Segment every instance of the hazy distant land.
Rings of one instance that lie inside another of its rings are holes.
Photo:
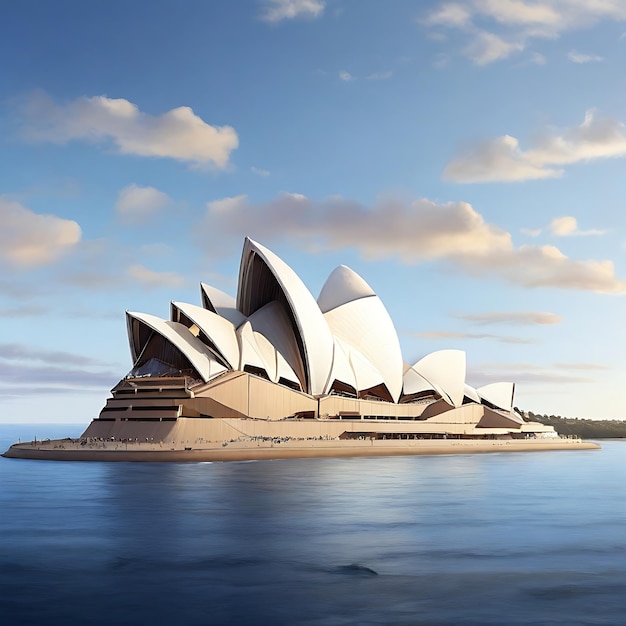
[[[532,412],[521,411],[528,421],[534,421],[553,426],[559,435],[570,435],[577,436],[583,439],[606,438],[619,438],[626,437],[626,420],[599,420],[580,418],[571,418],[553,415],[541,414],[536,414]]]

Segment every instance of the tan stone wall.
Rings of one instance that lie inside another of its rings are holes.
[[[283,386],[274,384],[261,378],[248,374],[249,380],[249,416],[258,418],[276,420],[290,416],[301,411],[313,411],[317,416],[317,400],[305,394],[295,391]]]
[[[381,416],[420,416],[428,405],[426,404],[394,404],[386,402],[367,400],[359,400],[336,395],[333,395],[320,399],[320,417],[331,417],[340,415],[343,412],[355,412],[362,415]]]

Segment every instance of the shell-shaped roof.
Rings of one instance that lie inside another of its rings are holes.
[[[244,370],[247,365],[263,370],[271,382],[279,382],[281,378],[300,386],[300,382],[294,371],[274,345],[261,333],[254,330],[250,321],[245,321],[236,332],[240,347],[241,357],[239,369]]]
[[[346,386],[360,392],[368,391],[376,397],[398,402],[402,394],[409,396],[433,390],[447,406],[460,407],[467,400],[484,404],[494,420],[504,418],[517,423],[522,421],[513,411],[514,384],[509,382],[495,383],[475,389],[465,383],[466,366],[465,353],[459,350],[441,350],[427,355],[412,366],[403,364],[398,336],[388,312],[379,298],[363,278],[346,266],[339,266],[330,274],[316,301],[296,273],[274,253],[246,237],[240,265],[237,299],[214,287],[201,282],[203,307],[172,301],[172,322],[144,313],[127,313],[128,333],[133,363],[154,375],[161,375],[159,368],[150,366],[154,360],[178,372],[188,369],[190,364],[205,381],[229,368],[252,371],[315,396],[325,395],[332,388],[344,392]]]
[[[501,409],[509,411],[513,409],[513,404],[515,384],[511,382],[496,382],[481,387],[476,390],[479,396],[493,405]]]
[[[276,351],[269,340],[260,333],[252,331],[258,350],[258,352],[261,356],[265,365],[265,369],[269,379],[273,382],[277,382],[278,379],[277,374],[277,366]]]
[[[349,354],[349,348],[342,343],[336,336],[334,339],[334,346],[333,367],[329,381],[330,386],[336,380],[357,390],[357,384],[354,372],[350,363]]]
[[[430,382],[440,388],[449,399],[454,407],[462,406],[465,389],[466,361],[465,353],[460,350],[441,350],[429,354],[413,365],[413,369]]]
[[[297,340],[292,327],[289,317],[284,308],[279,302],[274,300],[254,312],[248,319],[254,331],[260,333],[269,340],[275,349],[288,364],[292,375],[295,376],[294,381],[304,386],[306,379]]]
[[[465,396],[478,404],[481,404],[481,398],[475,388],[466,383],[465,386]]]
[[[384,382],[383,376],[377,368],[364,356],[356,349],[351,348],[349,352],[349,358],[351,367],[353,371],[356,382],[356,386],[357,391],[363,391],[377,386]]]
[[[381,300],[375,295],[366,295],[337,306],[326,312],[324,316],[333,335],[357,351],[370,362],[382,374],[382,381],[386,386],[393,400],[397,402],[402,392],[403,362],[399,340],[393,323]],[[341,275],[357,277],[362,287],[368,284],[348,268],[343,268]]]
[[[322,395],[325,391],[332,366],[333,350],[333,338],[326,322],[314,298],[294,271],[276,255],[256,242],[246,238],[241,260],[237,300],[237,307],[241,313],[248,317],[271,301],[276,300],[284,305],[295,334],[304,369],[306,384],[302,386],[313,395]]]
[[[364,297],[375,296],[375,293],[362,277],[345,265],[340,265],[330,274],[323,287],[317,300],[320,310],[325,313],[341,305]]]
[[[239,348],[234,325],[227,319],[211,311],[192,304],[177,302],[172,302],[172,307],[179,310],[199,328],[210,341],[223,361],[232,369],[236,369],[239,364]]]
[[[239,327],[245,320],[245,316],[241,312],[237,310],[235,298],[228,294],[220,290],[205,283],[201,283],[201,293],[204,308],[225,318],[231,322],[235,327]]]
[[[221,372],[227,371],[225,367],[216,361],[206,348],[202,341],[192,334],[185,325],[175,322],[167,321],[155,316],[142,313],[126,312],[129,334],[129,339],[134,362],[136,360],[144,346],[138,341],[139,333],[133,332],[133,325],[138,323],[144,325],[164,338],[180,350],[206,382]],[[147,341],[148,335],[144,335]]]
[[[265,357],[262,353],[259,347],[250,322],[244,322],[237,330],[237,336],[239,344],[240,354],[240,360],[238,369],[243,371],[247,365],[264,370],[270,379],[270,374],[276,369],[270,364],[266,363]]]
[[[427,380],[410,366],[405,372],[403,378],[403,391],[404,395],[411,395],[426,391],[434,391],[435,389],[434,385]]]

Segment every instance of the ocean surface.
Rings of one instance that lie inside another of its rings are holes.
[[[0,459],[0,623],[9,625],[268,624],[274,625],[415,624],[487,625],[492,624],[626,624],[626,442],[610,441],[600,450],[354,459],[322,459],[190,464],[76,463]],[[77,436],[84,429],[81,425],[0,426],[0,447],[4,451],[12,442],[40,437]]]

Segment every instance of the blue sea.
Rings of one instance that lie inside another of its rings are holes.
[[[79,463],[0,459],[0,623],[10,625],[213,625],[348,625],[626,624],[626,442],[610,441],[601,450],[410,457],[183,464]],[[0,446],[4,450],[14,441],[38,437],[77,436],[83,429],[78,425],[0,426]]]

